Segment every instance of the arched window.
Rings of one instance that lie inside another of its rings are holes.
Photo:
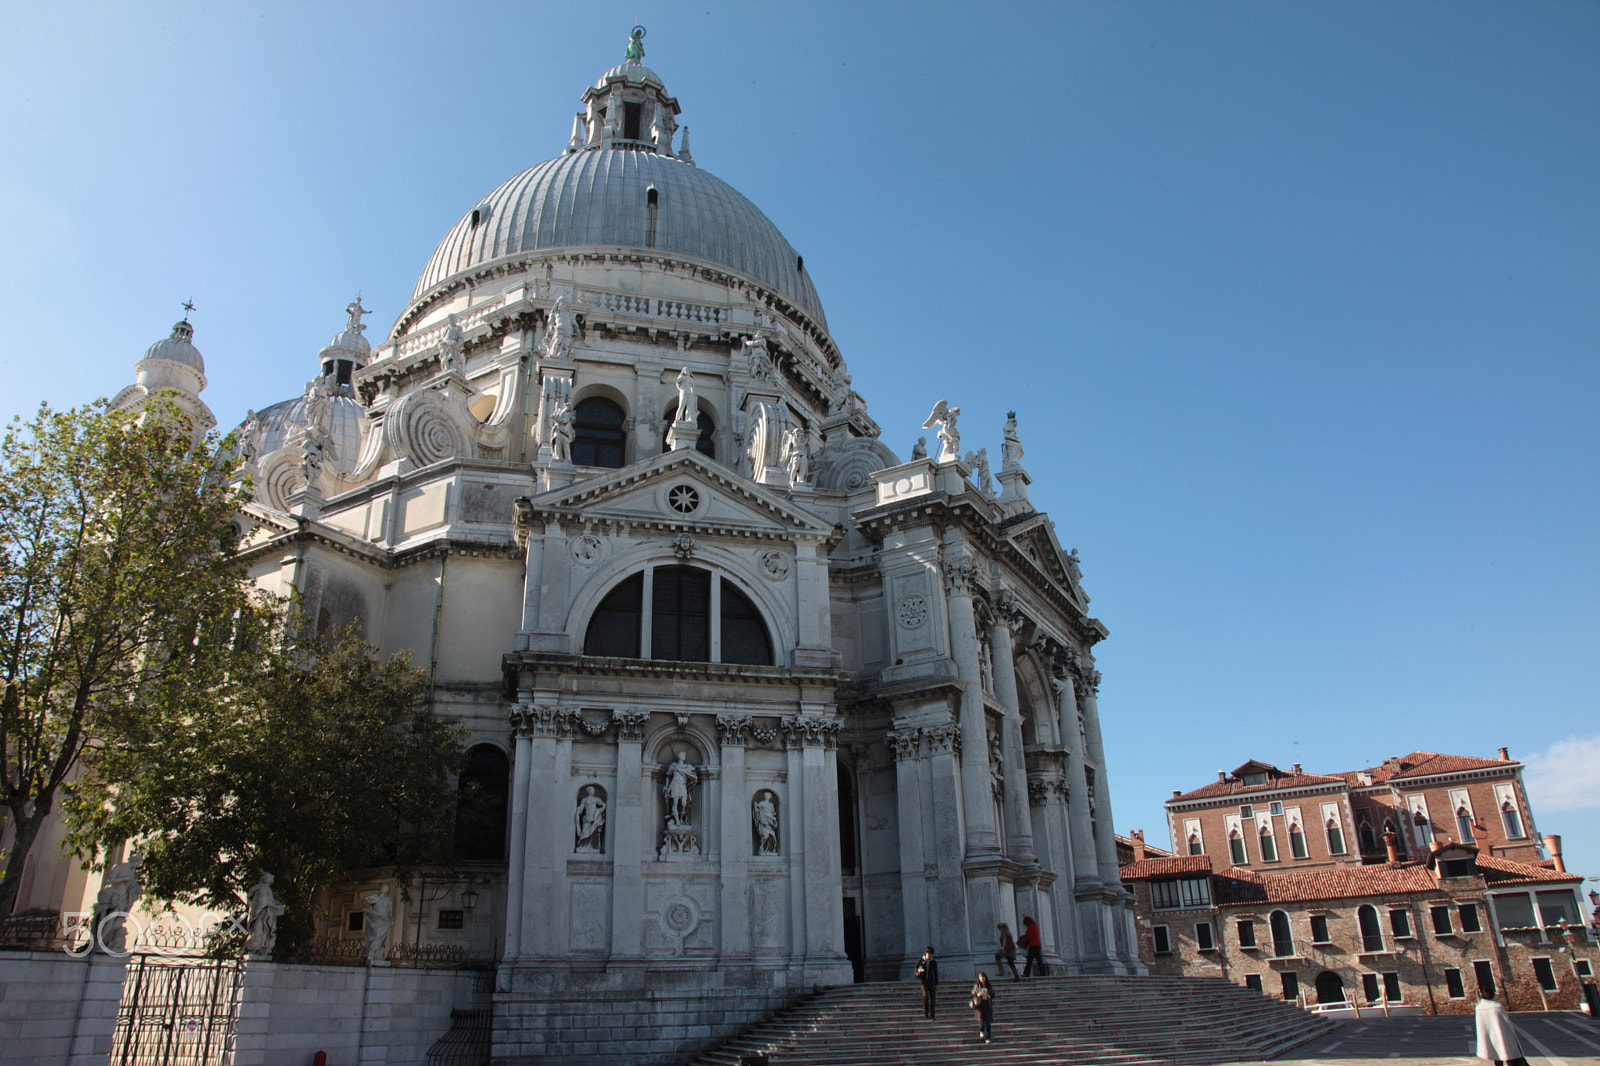
[[[1366,851],[1376,850],[1377,840],[1372,825],[1364,817],[1358,825],[1358,834],[1361,850]]]
[[[1304,859],[1309,856],[1304,833],[1298,822],[1294,822],[1289,825],[1289,837],[1292,857],[1296,859]]]
[[[579,402],[574,410],[574,436],[571,446],[572,461],[575,465],[617,468],[624,466],[625,414],[619,405],[605,397],[591,397]]]
[[[1248,861],[1245,844],[1242,835],[1235,829],[1230,832],[1229,838],[1230,856],[1232,864],[1238,866],[1246,865]]]
[[[456,822],[456,843],[462,858],[473,861],[504,861],[507,826],[507,808],[509,796],[509,762],[505,754],[495,745],[481,744],[472,748],[468,753],[465,767],[459,777]]]
[[[1346,851],[1342,830],[1336,819],[1330,817],[1326,824],[1327,841],[1330,854],[1337,855],[1342,854]]]
[[[751,600],[731,582],[708,571],[688,566],[668,566],[631,576],[608,593],[590,619],[584,642],[585,655],[639,658],[643,647],[649,646],[651,659],[765,665],[773,665],[772,645],[764,621]],[[644,607],[647,576],[650,606],[647,616]]]
[[[1269,827],[1263,826],[1259,835],[1259,848],[1262,861],[1267,862],[1276,861],[1278,857],[1274,837]]]
[[[1188,854],[1192,856],[1203,855],[1204,851],[1203,843],[1199,834],[1195,833],[1188,838]]]
[[[715,433],[716,427],[712,418],[703,411],[699,411],[697,419],[698,434],[695,449],[709,458],[716,459]],[[670,431],[670,421],[674,416],[675,408],[671,408],[666,413]],[[662,449],[664,453],[668,449],[667,436],[663,436]]]
[[[1418,842],[1425,846],[1431,844],[1433,837],[1432,826],[1423,810],[1415,810],[1412,819]]]
[[[1372,905],[1363,905],[1358,910],[1358,921],[1364,953],[1377,953],[1383,951],[1383,939],[1377,913]]]
[[[1459,842],[1463,844],[1471,844],[1475,842],[1475,837],[1473,831],[1473,819],[1470,811],[1463,805],[1456,810],[1457,829],[1460,838]]]
[[[1501,811],[1507,837],[1512,838],[1521,838],[1524,834],[1520,814],[1511,802],[1508,801],[1501,806]]]
[[[1293,956],[1294,948],[1291,928],[1288,916],[1284,911],[1278,910],[1271,913],[1269,922],[1273,945],[1273,956],[1278,958]]]

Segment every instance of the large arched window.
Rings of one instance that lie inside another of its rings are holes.
[[[1273,955],[1280,958],[1294,956],[1294,947],[1292,933],[1289,919],[1285,911],[1277,910],[1271,913],[1269,919],[1269,925],[1273,943]]]
[[[625,413],[619,405],[605,397],[590,397],[579,402],[574,411],[574,436],[571,446],[572,461],[575,465],[618,468],[624,465]]]
[[[626,579],[610,591],[593,614],[585,634],[584,655],[640,658],[642,648],[649,647],[651,659],[765,665],[773,665],[772,645],[764,621],[751,600],[732,583],[709,571],[687,566],[658,567]]]
[[[1362,940],[1362,953],[1379,953],[1383,951],[1383,939],[1376,909],[1370,905],[1362,905],[1357,912],[1359,929]]]
[[[509,797],[509,760],[499,748],[490,744],[480,744],[468,751],[466,765],[459,777],[456,824],[456,843],[462,859],[475,861],[503,861],[507,827],[507,809]]]

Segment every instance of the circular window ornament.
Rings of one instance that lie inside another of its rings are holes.
[[[919,627],[926,621],[929,611],[928,603],[925,597],[916,594],[904,597],[896,606],[896,615],[899,623],[903,628],[912,629]]]
[[[670,508],[680,514],[686,515],[691,514],[698,510],[701,500],[699,492],[690,485],[680,484],[669,489],[667,493],[667,502]]]
[[[658,915],[659,922],[663,930],[670,938],[679,941],[691,935],[697,928],[701,920],[700,910],[694,901],[685,896],[678,896],[666,901]]]

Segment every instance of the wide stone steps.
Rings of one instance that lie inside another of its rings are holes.
[[[853,985],[832,989],[811,997],[692,1060],[695,1066],[740,1066],[763,1054],[776,1066],[870,1066],[990,1063],[1000,1049],[1007,1064],[1079,1064],[1099,1066],[1166,1066],[1267,1059],[1334,1029],[1335,1023],[1221,979],[1158,977],[1056,977],[996,982],[994,1044],[983,1045],[967,1002],[969,982],[941,982],[938,1019],[922,1018],[919,988],[911,981]]]

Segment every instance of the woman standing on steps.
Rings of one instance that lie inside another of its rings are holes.
[[[980,971],[971,991],[969,1006],[976,1012],[979,1028],[979,1035],[986,1044],[991,1041],[994,995],[993,988],[986,972]]]
[[[928,946],[916,968],[915,974],[921,986],[924,1016],[931,1019],[936,1018],[936,999],[938,980],[938,967],[932,944]]]

